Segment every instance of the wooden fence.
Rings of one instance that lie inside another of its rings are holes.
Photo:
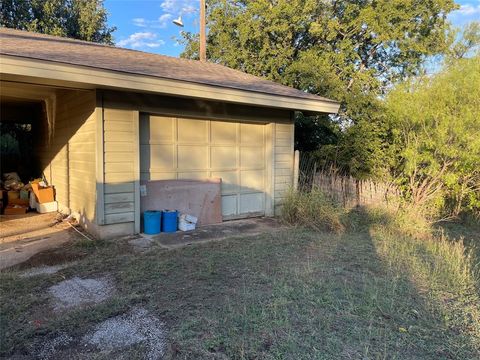
[[[322,172],[315,172],[313,178],[312,187],[320,190],[337,202],[348,208],[362,205],[385,204],[391,203],[399,194],[398,190],[394,185],[368,180],[359,180],[352,177],[342,176],[321,171]]]

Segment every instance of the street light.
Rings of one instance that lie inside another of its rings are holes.
[[[205,0],[200,0],[200,29],[199,40],[200,44],[199,55],[200,61],[206,62],[206,15],[205,17],[206,4]],[[182,28],[184,25],[180,15],[179,18],[174,20],[173,21],[174,24]]]
[[[184,27],[184,26],[181,16],[179,16],[178,19],[174,19],[173,22],[176,25],[180,27]]]

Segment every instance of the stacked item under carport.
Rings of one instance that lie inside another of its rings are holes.
[[[20,178],[16,172],[12,172],[3,174],[2,191],[2,205],[5,205],[5,208],[3,212],[6,215],[19,215],[24,214],[28,211],[29,207],[29,184],[25,185]]]
[[[1,190],[1,206],[4,215],[21,215],[27,213],[30,209],[35,210],[40,213],[52,212],[57,211],[58,206],[55,200],[55,190],[53,186],[48,186],[44,180],[40,179],[33,180],[26,184],[23,183],[16,172],[11,172],[3,174],[3,180]]]

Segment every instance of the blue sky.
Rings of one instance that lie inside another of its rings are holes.
[[[105,0],[105,6],[109,13],[109,25],[118,27],[115,33],[115,39],[117,46],[172,56],[179,56],[184,47],[177,42],[180,37],[180,28],[171,22],[181,14],[185,26],[182,30],[194,32],[199,32],[198,12],[199,6],[199,0]],[[457,0],[455,1],[462,7],[449,15],[450,20],[457,26],[461,26],[472,20],[480,20],[480,0]]]
[[[178,56],[183,50],[183,46],[179,44],[177,40],[181,38],[180,33],[181,30],[194,32],[199,32],[199,0],[105,0],[104,4],[109,14],[109,25],[118,27],[114,35],[117,46],[150,52],[174,56]],[[185,27],[181,28],[171,22],[181,14]]]

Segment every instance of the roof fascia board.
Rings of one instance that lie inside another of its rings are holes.
[[[133,90],[205,99],[269,107],[325,113],[338,113],[339,103],[319,100],[294,98],[280,95],[271,95],[262,93],[194,83],[134,74],[99,69],[83,66],[52,62],[48,61],[0,54],[1,73],[6,74],[80,83],[85,84],[92,84],[98,87],[114,89]]]

